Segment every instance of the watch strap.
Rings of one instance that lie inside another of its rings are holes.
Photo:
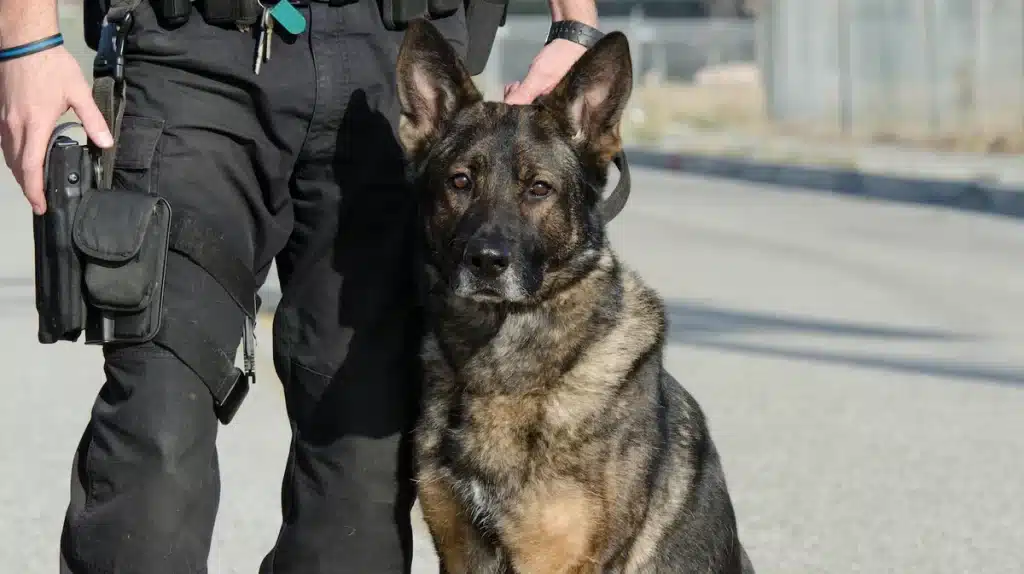
[[[589,49],[599,41],[604,35],[601,31],[582,22],[571,20],[560,20],[552,23],[545,45],[550,43],[556,39],[563,39],[571,41],[584,46]]]

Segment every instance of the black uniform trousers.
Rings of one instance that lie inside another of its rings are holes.
[[[387,574],[408,572],[412,551],[410,512],[414,499],[408,438],[416,412],[418,382],[415,357],[420,331],[414,285],[415,201],[403,180],[403,162],[396,134],[399,113],[394,70],[402,34],[384,30],[375,0],[354,0],[340,7],[315,2],[299,9],[307,19],[307,31],[296,37],[275,29],[271,56],[257,76],[253,71],[256,32],[207,24],[195,9],[186,25],[163,29],[146,1],[138,9],[126,45],[126,105],[113,179],[115,187],[156,193],[220,226],[223,248],[252,263],[261,284],[275,258],[284,294],[273,320],[275,370],[282,382],[293,436],[281,493],[283,521],[276,543],[263,560],[261,574]],[[104,380],[73,462],[71,497],[61,539],[61,572],[69,574],[204,574],[221,489],[215,440],[219,429],[210,394],[200,379],[168,350],[151,343],[104,349]],[[235,357],[245,316],[212,276],[173,252],[168,261],[165,309],[204,331],[228,356]],[[465,19],[461,12],[436,24],[464,56]]]

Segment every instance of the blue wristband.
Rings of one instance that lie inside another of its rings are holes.
[[[22,45],[0,50],[0,62],[11,60],[36,53],[57,46],[62,45],[64,41],[61,33],[57,33],[49,37]]]

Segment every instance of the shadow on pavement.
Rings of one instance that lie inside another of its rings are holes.
[[[903,328],[727,309],[700,303],[675,300],[665,302],[669,321],[668,334],[670,342],[689,346],[772,357],[957,379],[970,380],[1015,387],[1024,387],[1024,370],[1008,368],[996,368],[925,358],[906,358],[801,348],[760,343],[741,342],[730,338],[748,333],[764,334],[771,331],[781,336],[799,334],[821,337],[849,337],[893,341],[926,341],[959,342],[976,340],[976,337],[932,330]]]

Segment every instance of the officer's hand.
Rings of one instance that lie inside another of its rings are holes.
[[[88,137],[101,148],[113,146],[113,140],[102,115],[93,100],[90,87],[76,61],[63,45],[34,54],[0,63],[0,142],[6,164],[12,171],[35,213],[42,214],[46,208],[43,192],[43,164],[49,140],[60,116],[71,107],[77,115]]]
[[[554,88],[574,64],[586,51],[585,47],[577,43],[562,39],[556,39],[544,47],[534,59],[524,80],[506,86],[504,101],[509,104],[529,104],[537,97],[545,94]]]

